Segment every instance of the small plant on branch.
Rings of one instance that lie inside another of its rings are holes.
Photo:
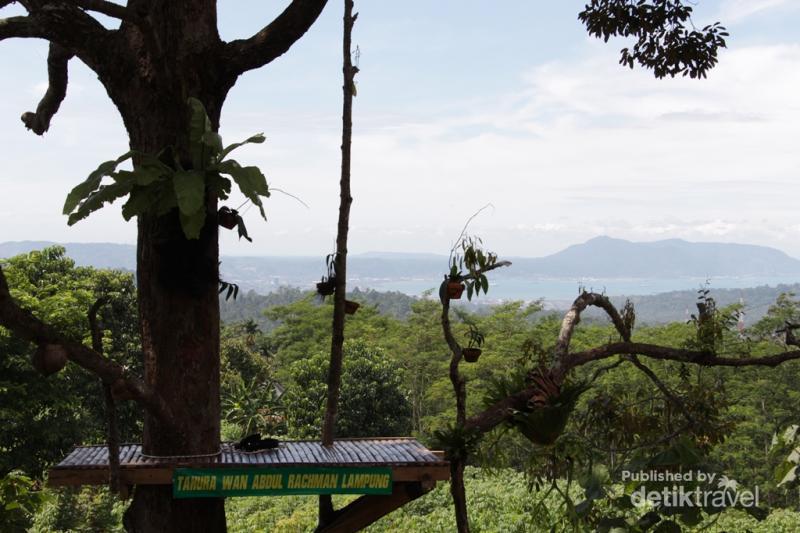
[[[468,347],[462,348],[462,354],[466,362],[477,362],[482,352],[481,347],[485,340],[484,334],[479,331],[473,324],[470,324],[468,333],[469,339]]]
[[[498,262],[496,254],[484,250],[482,240],[477,237],[464,235],[452,249],[449,259],[450,270],[448,277],[448,292],[450,298],[459,299],[462,292],[458,291],[457,286],[462,291],[466,288],[468,298],[470,301],[473,295],[478,296],[481,290],[486,294],[489,287],[488,279],[484,272]],[[452,295],[457,292],[457,296]]]
[[[326,268],[327,274],[321,277],[321,281],[316,284],[317,293],[324,299],[326,296],[330,296],[334,294],[336,286],[336,254],[335,252],[326,256]]]
[[[262,217],[266,218],[261,198],[270,196],[265,176],[256,166],[243,167],[235,160],[226,158],[236,148],[249,143],[261,144],[266,140],[263,134],[256,134],[242,142],[223,147],[222,139],[211,127],[211,122],[202,103],[194,97],[187,100],[189,112],[189,152],[191,156],[191,168],[185,168],[175,146],[167,146],[155,155],[132,150],[113,160],[104,162],[83,182],[71,190],[64,204],[63,213],[69,215],[68,224],[72,225],[119,198],[129,197],[121,210],[125,220],[147,213],[163,215],[177,207],[183,232],[188,239],[197,239],[206,221],[207,209],[206,199],[208,194],[223,200],[228,198],[234,180],[246,198],[259,207]],[[232,214],[241,235],[250,240],[239,215],[232,209],[222,216],[228,220]],[[118,170],[117,166],[130,159],[134,161],[134,170]],[[113,182],[102,184],[104,177],[110,177]]]
[[[434,441],[434,447],[443,450],[447,459],[451,461],[465,461],[470,455],[474,454],[482,435],[478,430],[458,425],[448,425],[445,429],[433,431]]]

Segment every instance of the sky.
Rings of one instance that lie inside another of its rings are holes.
[[[360,52],[354,120],[350,253],[385,251],[447,254],[465,222],[482,207],[490,203],[469,225],[500,256],[542,256],[602,234],[642,242],[676,237],[692,241],[736,242],[774,246],[800,259],[800,143],[800,0],[698,0],[693,19],[697,27],[720,20],[732,33],[716,67],[705,80],[655,79],[649,71],[620,67],[619,50],[630,43],[621,38],[604,43],[588,36],[576,16],[585,3],[581,1],[360,0],[353,40]],[[227,144],[264,131],[267,143],[237,150],[236,160],[263,168],[271,186],[301,198],[308,207],[277,191],[267,202],[267,223],[251,208],[244,215],[253,243],[237,240],[234,232],[221,231],[221,250],[228,255],[325,255],[333,250],[337,217],[341,130],[341,2],[331,1],[315,25],[288,53],[258,71],[245,74],[230,93],[223,109],[221,135]],[[135,223],[122,220],[119,202],[68,228],[61,210],[66,193],[100,163],[127,151],[127,139],[118,114],[93,72],[73,59],[67,97],[43,139],[25,130],[18,117],[35,108],[46,87],[46,43],[22,39],[0,42],[0,151],[0,240],[135,243]],[[220,31],[225,40],[250,36],[278,14],[289,1],[221,0],[218,4]],[[16,14],[18,6],[2,9],[1,16]],[[243,200],[235,195],[227,204],[237,208]]]

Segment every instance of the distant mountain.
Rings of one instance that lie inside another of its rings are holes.
[[[596,237],[582,244],[574,245],[552,255],[536,259],[518,258],[508,275],[520,276],[622,278],[735,277],[756,277],[779,276],[800,274],[800,262],[777,249],[762,246],[726,243],[698,243],[675,239],[647,242],[635,242],[607,237]]]
[[[565,280],[573,285],[580,280],[646,279],[657,280],[693,279],[674,288],[696,287],[698,279],[712,278],[715,287],[724,287],[719,278],[754,278],[754,284],[764,284],[764,280],[772,278],[791,278],[791,282],[800,279],[800,262],[777,249],[761,246],[725,243],[696,243],[675,239],[650,242],[634,242],[607,237],[596,237],[584,243],[570,246],[557,253],[539,258],[509,258],[513,263],[511,268],[498,270],[492,277],[497,281],[494,298],[535,298],[544,294],[544,280]],[[348,260],[348,281],[351,286],[384,290],[405,290],[410,293],[418,293],[421,288],[436,287],[447,269],[447,257],[430,254],[372,252],[364,254],[352,254]],[[222,275],[225,280],[239,284],[242,289],[266,293],[283,286],[313,287],[325,270],[324,256],[304,257],[222,256]],[[67,253],[80,265],[135,269],[135,246],[104,243],[66,243]],[[0,243],[0,257],[7,257],[54,244],[42,241]],[[521,292],[515,289],[520,281],[524,281],[527,287]],[[668,286],[656,292],[672,290]]]
[[[800,292],[800,262],[773,248],[739,244],[693,243],[675,239],[644,243],[638,243],[600,236],[543,258],[512,258],[513,267],[495,271],[489,297],[529,300],[548,295],[548,309],[565,309],[577,293],[578,281],[585,280],[588,288],[602,291],[605,283],[622,277],[664,281],[657,290],[625,289],[607,291],[620,306],[624,301],[622,294],[628,294],[635,305],[639,322],[666,322],[685,319],[686,311],[694,312],[696,289],[706,277],[712,278],[712,294],[721,305],[745,301],[747,323],[762,316],[781,292]],[[240,284],[242,291],[239,301],[223,303],[223,315],[228,322],[252,317],[261,321],[260,311],[263,307],[292,301],[302,296],[322,274],[325,268],[324,257],[258,257],[228,256],[222,258],[222,279]],[[348,263],[348,283],[359,300],[376,305],[381,312],[401,317],[407,315],[413,300],[395,291],[400,284],[408,294],[420,294],[411,287],[436,287],[446,269],[448,257],[426,254],[372,252],[350,255]],[[78,265],[135,270],[135,246],[105,243],[68,243],[63,245]],[[0,258],[9,257],[56,244],[44,241],[0,242]],[[568,295],[549,296],[554,290],[552,279],[567,287]],[[471,304],[463,303],[474,310],[488,302],[483,297]],[[638,287],[650,285],[611,283],[609,287],[619,286]],[[591,310],[586,317],[600,316]],[[300,289],[279,289],[288,286]]]

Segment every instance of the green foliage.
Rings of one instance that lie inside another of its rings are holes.
[[[691,315],[690,322],[696,327],[696,338],[686,343],[688,347],[715,353],[726,340],[725,333],[731,331],[736,323],[741,306],[737,305],[729,306],[722,310],[718,309],[714,298],[710,296],[710,290],[707,286],[698,290],[697,313]]]
[[[10,533],[27,529],[34,515],[47,500],[46,494],[36,489],[36,482],[18,470],[13,470],[0,479],[0,533]]]
[[[562,434],[573,411],[580,395],[587,390],[587,386],[581,382],[577,384],[564,384],[558,395],[549,397],[545,405],[528,407],[514,412],[510,422],[518,430],[527,438],[536,444],[545,445],[550,445]]]
[[[498,262],[496,254],[484,250],[482,240],[477,237],[464,235],[452,249],[449,260],[450,266],[449,278],[455,278],[466,275],[471,276],[465,282],[468,300],[471,300],[473,295],[478,296],[481,290],[486,294],[489,287],[489,280],[482,271]]]
[[[455,461],[465,461],[473,455],[478,446],[482,434],[474,428],[466,428],[460,425],[455,424],[453,425],[448,425],[445,429],[433,431],[433,446],[437,449],[443,450],[448,460]]]
[[[48,498],[46,503],[36,517],[29,531],[33,533],[76,532],[123,532],[122,521],[122,516],[127,505],[110,493],[106,487],[85,487],[81,489],[66,488],[55,491],[47,491]]]
[[[632,49],[622,48],[620,64],[632,67],[637,63],[652,70],[657,78],[674,77],[679,74],[693,78],[705,78],[708,71],[716,65],[719,48],[726,47],[725,38],[730,34],[717,22],[698,30],[691,19],[693,8],[680,0],[640,0],[633,2],[626,0],[591,0],[579,15],[579,19],[584,23],[589,34],[607,41],[612,36],[634,36],[637,40]]]
[[[783,432],[774,435],[770,452],[772,456],[778,456],[782,458],[781,462],[775,470],[774,479],[778,487],[784,486],[793,488],[797,486],[798,477],[797,472],[800,461],[800,437],[798,434],[799,425],[794,424],[785,429]]]
[[[404,393],[398,367],[390,362],[381,350],[364,342],[346,342],[344,348],[342,379],[337,421],[337,437],[399,436],[408,434],[411,414],[411,407]],[[301,438],[319,438],[327,388],[328,353],[320,352],[313,356],[293,363],[289,369],[293,380],[287,389],[283,399],[290,435]]]
[[[19,468],[38,478],[47,465],[61,459],[72,446],[84,442],[101,442],[105,440],[106,425],[102,386],[98,378],[73,364],[68,364],[63,371],[45,378],[34,370],[30,361],[35,346],[17,339],[0,326],[0,423],[4,429],[0,433],[0,474]],[[98,270],[75,266],[73,261],[65,256],[63,247],[53,247],[5,260],[4,269],[12,295],[19,304],[75,341],[91,343],[86,312],[98,297],[104,296],[109,299],[98,315],[103,331],[104,352],[111,358],[137,372],[141,370],[141,362],[134,281],[131,273]],[[118,405],[120,436],[123,442],[140,439],[141,414],[131,401]]]
[[[470,324],[468,325],[469,329],[468,331],[469,341],[468,346],[471,348],[478,348],[482,346],[485,340],[485,335],[477,329],[476,325]]]
[[[223,147],[221,137],[211,130],[211,123],[201,102],[191,97],[186,101],[189,111],[188,146],[191,157],[191,168],[185,168],[175,146],[168,146],[155,155],[132,150],[113,160],[104,162],[69,193],[64,204],[63,213],[69,215],[68,224],[72,225],[103,206],[125,196],[129,197],[121,210],[125,220],[147,213],[162,215],[177,207],[183,232],[189,240],[198,238],[207,216],[206,195],[210,194],[220,199],[227,199],[231,189],[231,179],[236,183],[242,193],[259,208],[262,217],[266,218],[261,198],[270,196],[265,176],[257,167],[242,167],[237,161],[225,158],[237,147],[250,143],[264,143],[265,137],[261,134],[254,135],[242,142]],[[133,171],[119,170],[118,166],[130,159],[134,160]],[[113,183],[101,184],[104,177],[110,177]],[[246,236],[246,229],[243,233],[240,224],[240,236]]]

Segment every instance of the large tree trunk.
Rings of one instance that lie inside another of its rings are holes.
[[[146,382],[170,405],[178,427],[177,432],[149,414],[145,415],[143,453],[164,456],[213,454],[220,450],[220,363],[219,359],[218,242],[216,199],[210,197],[207,201],[207,220],[199,239],[189,240],[184,236],[176,210],[160,217],[149,215],[138,217],[137,280],[141,331]],[[126,530],[140,532],[163,531],[175,532],[225,531],[224,499],[173,500],[170,487],[138,486],[125,517]],[[172,110],[162,104],[157,112],[125,121],[130,131],[132,148],[153,154],[166,145],[182,146],[187,129],[185,97],[176,95]],[[211,119],[218,125],[218,112]],[[145,98],[131,105],[138,107]]]

